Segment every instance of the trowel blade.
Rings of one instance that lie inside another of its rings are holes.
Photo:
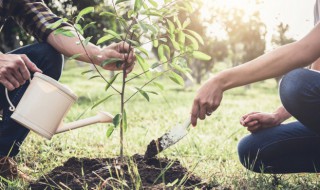
[[[187,120],[186,120],[184,124],[181,124],[173,128],[168,132],[166,133],[156,140],[152,140],[148,146],[145,154],[145,158],[151,158],[155,156],[162,151],[175,144],[188,134],[188,127],[191,123],[191,120],[189,119]]]

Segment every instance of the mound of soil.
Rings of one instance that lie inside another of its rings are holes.
[[[71,158],[64,163],[63,165],[56,168],[46,175],[43,176],[37,181],[29,185],[32,190],[54,189],[67,189],[69,188],[74,190],[81,189],[165,189],[172,189],[175,187],[184,187],[184,189],[193,189],[197,187],[201,189],[212,189],[205,183],[203,183],[201,179],[188,172],[187,169],[182,166],[179,161],[174,161],[164,158],[156,158],[146,159],[141,155],[135,155],[130,158],[126,158],[126,161],[120,164],[119,158],[100,158],[96,159],[82,158]],[[143,187],[139,186],[140,183]]]

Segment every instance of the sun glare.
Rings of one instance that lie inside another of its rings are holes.
[[[282,22],[289,25],[290,29],[288,35],[296,39],[299,39],[305,35],[313,26],[313,8],[315,0],[280,0],[260,0],[259,4],[256,3],[256,0],[201,0],[203,4],[202,13],[202,18],[210,18],[214,17],[216,13],[214,12],[215,8],[218,8],[226,10],[238,9],[242,9],[245,13],[248,16],[257,11],[259,11],[261,20],[264,22],[267,28],[267,41],[270,41],[273,34],[277,33],[277,26]],[[224,33],[222,28],[215,23],[209,24],[208,32],[213,34],[219,38],[223,38],[227,36]]]

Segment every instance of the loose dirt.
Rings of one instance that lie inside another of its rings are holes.
[[[61,166],[54,169],[49,173],[43,176],[35,182],[30,184],[30,188],[33,190],[54,189],[70,189],[74,190],[87,189],[151,189],[173,189],[176,187],[179,189],[192,189],[196,188],[203,189],[211,189],[208,184],[204,183],[200,178],[187,171],[187,169],[182,166],[179,161],[175,161],[164,158],[158,158],[144,159],[144,155],[134,155],[122,163],[119,162],[120,158],[99,158],[95,159],[83,158],[77,158],[73,157],[68,160]]]

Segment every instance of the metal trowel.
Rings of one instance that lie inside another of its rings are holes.
[[[152,140],[147,147],[147,150],[144,157],[146,159],[155,157],[157,154],[164,150],[173,145],[183,138],[185,136],[188,134],[188,127],[189,127],[191,123],[191,119],[189,118],[182,124],[180,124],[174,127],[169,131],[156,140]]]

